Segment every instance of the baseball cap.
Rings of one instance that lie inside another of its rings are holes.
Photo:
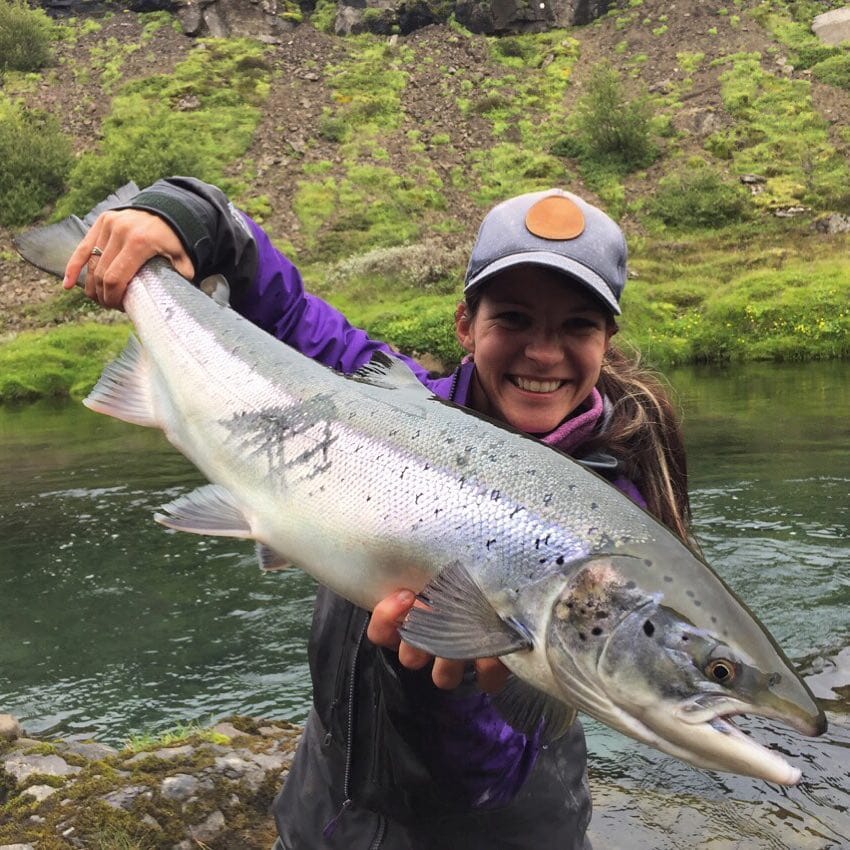
[[[573,194],[558,188],[521,195],[500,203],[485,216],[473,247],[465,279],[464,296],[468,297],[495,274],[516,266],[529,264],[547,267],[564,273],[582,285],[616,315],[620,314],[619,301],[626,282],[627,246],[622,230],[607,214]]]

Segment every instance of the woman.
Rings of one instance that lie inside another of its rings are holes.
[[[309,647],[314,703],[294,764],[274,807],[282,848],[432,848],[585,848],[590,811],[584,738],[578,722],[551,745],[512,729],[492,708],[487,693],[503,685],[507,672],[496,659],[479,659],[473,664],[432,658],[399,641],[397,628],[414,603],[413,593],[402,589],[383,600],[370,615],[323,588],[318,592]],[[473,248],[455,324],[458,340],[469,355],[451,376],[432,380],[421,366],[407,359],[418,378],[438,395],[534,435],[603,472],[617,486],[686,539],[689,514],[682,443],[674,415],[660,387],[610,346],[626,276],[626,244],[620,228],[600,210],[569,193],[554,190],[518,196],[497,206],[485,217]],[[105,306],[119,307],[129,279],[148,258],[162,254],[190,281],[222,273],[230,284],[232,305],[246,317],[312,358],[350,374],[385,346],[350,325],[340,313],[304,291],[299,274],[256,224],[232,207],[218,189],[191,179],[174,177],[138,194],[130,207],[101,215],[75,252],[66,271],[65,287],[72,287],[84,265],[89,265],[85,292]]]

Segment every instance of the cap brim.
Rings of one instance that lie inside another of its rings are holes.
[[[541,251],[533,251],[514,254],[494,261],[469,279],[464,286],[464,295],[467,296],[496,274],[519,265],[535,265],[553,269],[564,273],[583,286],[600,300],[615,315],[621,315],[621,310],[617,301],[604,279],[582,264],[562,255]]]

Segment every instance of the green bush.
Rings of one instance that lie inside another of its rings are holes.
[[[812,76],[826,84],[831,85],[850,91],[850,55],[844,53],[827,58],[811,68]]]
[[[607,63],[600,63],[592,69],[585,94],[578,101],[573,122],[575,140],[584,158],[595,160],[602,159],[615,160],[628,172],[649,166],[659,156],[651,124],[651,116],[648,100],[644,95],[630,100],[623,89],[619,72]]]
[[[0,75],[6,71],[34,71],[44,66],[51,57],[50,43],[53,35],[54,25],[43,11],[30,9],[25,0],[0,0]]]
[[[696,160],[661,179],[651,205],[651,212],[669,226],[685,229],[692,228],[719,228],[747,218],[751,210],[750,196],[746,189],[736,182],[731,182],[702,160]]]
[[[61,193],[72,164],[72,153],[70,141],[61,131],[57,120],[49,114],[20,107],[0,96],[0,224],[12,227],[28,224],[37,217],[45,205],[52,203]]]

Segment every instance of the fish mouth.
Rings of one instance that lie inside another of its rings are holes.
[[[749,712],[731,709],[700,720],[682,717],[682,712],[668,706],[666,711],[662,707],[639,718],[631,717],[631,730],[636,737],[664,752],[702,768],[745,775],[782,785],[792,786],[799,783],[802,773],[775,751],[761,744],[739,728],[732,718],[746,716]],[[758,716],[765,716],[764,712],[757,710]]]
[[[567,383],[567,379],[535,379],[517,375],[508,375],[508,380],[517,388],[525,392],[540,394],[547,394],[555,392]]]

